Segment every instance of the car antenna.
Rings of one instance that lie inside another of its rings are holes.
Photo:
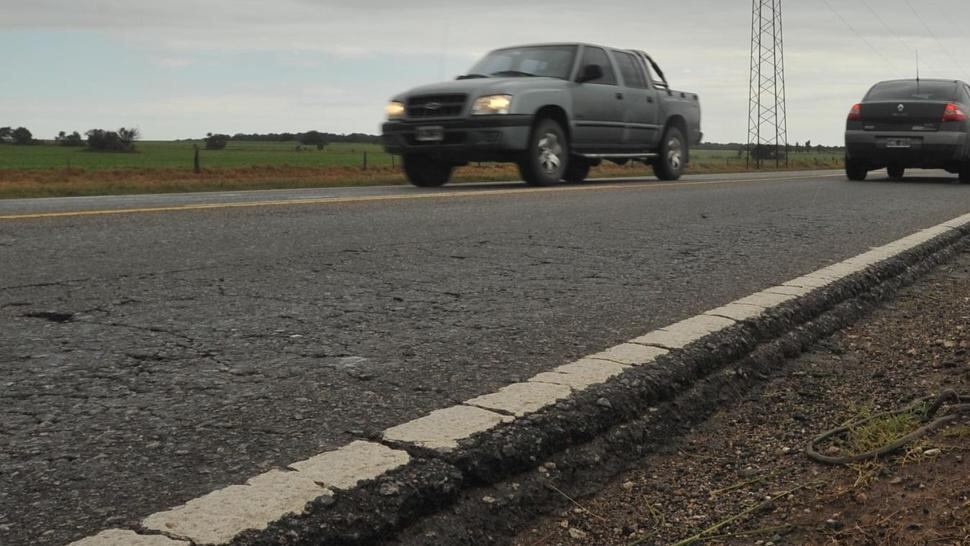
[[[920,77],[919,64],[919,52],[917,48],[916,53],[916,75],[917,91],[917,95],[919,92]]]

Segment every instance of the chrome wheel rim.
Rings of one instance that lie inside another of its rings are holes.
[[[557,135],[550,132],[542,136],[538,142],[538,158],[540,167],[544,174],[551,176],[559,175],[562,163],[561,157],[563,150],[562,146]]]
[[[671,138],[667,143],[667,161],[669,166],[678,171],[681,167],[683,162],[682,145],[679,139],[675,138]]]

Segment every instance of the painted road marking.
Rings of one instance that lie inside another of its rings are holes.
[[[531,382],[548,383],[567,386],[575,390],[580,391],[597,384],[603,383],[627,370],[629,366],[603,360],[588,358],[561,366],[549,372],[540,373],[528,380]]]
[[[451,451],[458,447],[458,442],[475,434],[489,430],[503,423],[512,422],[513,418],[472,406],[458,405],[435,411],[425,416],[384,431],[383,438],[387,441],[404,444],[409,444],[442,452]]]
[[[72,543],[68,546],[190,546],[190,543],[186,541],[176,540],[160,535],[141,535],[129,530],[123,530],[113,529],[98,534]]]
[[[653,363],[657,357],[661,356],[669,352],[665,349],[654,347],[649,347],[637,344],[629,343],[625,343],[609,348],[602,352],[588,356],[587,358],[596,360],[597,359],[630,366],[639,366]]]
[[[711,334],[736,324],[734,320],[722,317],[701,314],[654,331],[633,340],[629,343],[665,348],[669,350],[676,349],[681,349]]]
[[[381,444],[361,441],[356,441],[335,451],[323,453],[312,458],[289,465],[291,469],[298,471],[324,487],[340,490],[347,490],[356,486],[359,482],[378,478],[385,473],[405,465],[411,460],[407,452],[395,450]]]
[[[439,192],[380,196],[366,196],[302,198],[245,202],[191,204],[151,207],[48,212],[0,215],[0,221],[76,217],[123,215],[151,213],[270,207],[352,204],[361,203],[439,199],[451,199],[516,195],[564,193],[569,192],[588,192],[618,190],[651,190],[675,187],[691,187],[734,184],[808,180],[831,178],[832,174],[820,175],[794,176],[779,178],[722,179],[716,180],[669,182],[654,182],[537,188],[524,188],[470,191]]]
[[[546,407],[553,405],[559,401],[569,397],[572,393],[572,387],[548,383],[528,382],[512,384],[507,386],[494,393],[477,397],[467,401],[463,404],[513,415],[517,417],[523,417],[528,414],[537,412]]]
[[[197,544],[226,544],[244,531],[265,529],[269,524],[282,518],[288,514],[303,514],[306,504],[318,498],[333,494],[299,472],[287,472],[275,470],[253,478],[244,485],[233,485],[192,500],[181,506],[149,516],[141,523],[145,528],[192,541]]]
[[[970,227],[968,214],[787,282],[644,335],[632,341],[537,375],[524,384],[516,384],[458,405],[434,411],[427,415],[383,431],[383,440],[399,445],[409,445],[445,453],[454,450],[461,441],[516,419],[471,404],[481,405],[519,416],[541,409],[563,398],[567,390],[579,391],[619,375],[630,366],[648,365],[669,352],[654,343],[677,350],[816,290],[842,280],[867,268],[905,253],[941,235]],[[344,447],[292,465],[293,472],[272,471],[252,479],[243,486],[231,486],[190,501],[181,507],[152,515],[144,520],[144,527],[164,532],[170,537],[191,539],[197,543],[226,544],[244,530],[262,529],[287,513],[301,513],[309,499],[332,494],[325,486],[348,487],[362,480],[371,480],[408,462],[409,456],[405,451],[367,442],[355,442]],[[124,544],[143,546],[180,546],[185,543],[164,537],[139,535],[125,530],[110,530],[75,543],[70,546],[113,546]],[[537,395],[532,401],[522,397],[531,394]],[[366,462],[362,454],[374,456]]]

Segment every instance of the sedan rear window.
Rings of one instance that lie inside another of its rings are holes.
[[[930,82],[899,81],[895,82],[887,82],[878,84],[871,89],[865,98],[866,101],[896,101],[917,100],[940,101],[955,101],[957,97],[957,86],[955,82]]]

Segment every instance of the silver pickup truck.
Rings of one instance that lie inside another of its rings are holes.
[[[689,147],[701,141],[699,100],[696,94],[672,90],[656,63],[644,52],[581,44],[541,44],[500,49],[490,53],[458,80],[418,87],[393,98],[386,107],[387,120],[381,130],[386,151],[402,156],[402,166],[409,181],[422,188],[447,184],[455,167],[474,161],[516,162],[522,177],[529,184],[543,186],[562,181],[582,182],[591,168],[605,160],[616,162],[641,161],[652,165],[655,173],[662,180],[678,180],[689,160]]]

